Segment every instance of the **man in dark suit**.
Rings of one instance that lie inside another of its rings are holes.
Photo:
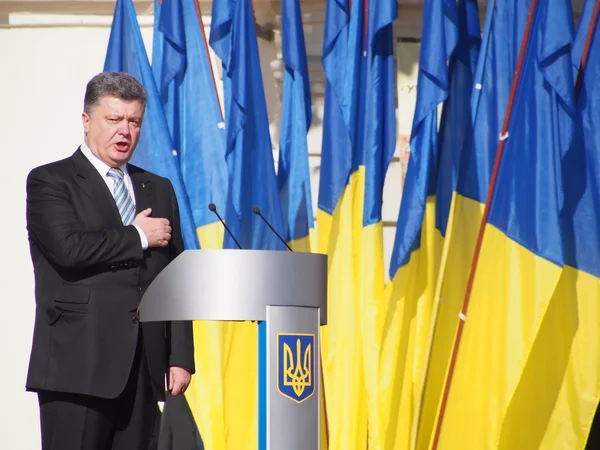
[[[140,135],[146,100],[146,90],[135,78],[123,73],[101,73],[90,80],[86,90],[82,118],[85,135],[83,143],[71,157],[33,169],[27,178],[27,225],[35,277],[36,314],[31,355],[26,388],[38,393],[43,449],[53,450],[147,450],[153,434],[157,429],[157,401],[164,401],[166,387],[174,395],[181,395],[189,384],[194,368],[192,325],[188,322],[155,322],[140,324],[135,312],[147,286],[183,249],[177,201],[171,183],[166,179],[129,164]]]

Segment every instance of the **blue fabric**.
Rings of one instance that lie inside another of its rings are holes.
[[[344,90],[345,67],[348,45],[348,26],[350,18],[350,13],[348,0],[328,0],[326,7],[325,29],[322,56],[322,63],[324,68],[326,80],[323,125],[321,171],[318,198],[318,209],[332,215],[348,181],[352,165],[352,146],[349,133],[342,110]]]
[[[442,236],[446,235],[448,221],[453,193],[456,189],[458,170],[461,157],[461,151],[466,137],[471,131],[471,112],[470,103],[481,42],[479,16],[476,0],[460,0],[457,5],[458,39],[455,50],[450,58],[448,72],[449,92],[442,111],[438,135],[439,160],[437,176],[436,197],[436,228]]]
[[[561,161],[571,144],[573,137],[575,114],[571,57],[571,43],[573,39],[572,11],[569,0],[556,0],[550,6],[548,1],[538,2],[509,124],[509,137],[505,144],[496,186],[490,209],[489,222],[508,236],[534,253],[559,265],[564,265],[563,235],[560,215],[563,205],[563,182],[561,174]]]
[[[225,157],[225,132],[207,50],[204,32],[201,28],[193,2],[184,2],[180,0],[163,0],[162,6],[155,0],[154,8],[155,26],[153,49],[153,67],[155,79],[158,84],[165,74],[176,72],[179,68],[177,59],[168,57],[167,50],[171,48],[166,35],[161,32],[165,17],[169,17],[169,25],[182,30],[186,41],[180,47],[187,63],[178,76],[170,80],[161,98],[175,147],[179,153],[179,159],[181,171],[190,202],[196,227],[200,227],[213,223],[219,219],[207,208],[210,203],[214,203],[219,210],[225,211],[227,204],[228,172]],[[181,21],[174,24],[174,17]]]
[[[600,114],[600,87],[597,81],[600,77],[600,28],[597,23],[592,24],[594,0],[587,0],[581,16],[575,41],[573,60],[575,66],[579,67],[583,50],[581,42],[585,42],[590,26],[594,26],[594,32],[577,104],[578,118],[574,140],[563,161],[563,182],[565,193],[563,221],[565,228],[565,243],[566,263],[571,266],[600,278],[600,157],[598,153],[600,148],[600,131],[597,125]]]
[[[390,266],[390,277],[393,278],[398,269],[409,261],[411,253],[419,247],[427,197],[435,194],[438,181],[437,176],[440,159],[437,130],[439,104],[445,102],[449,96],[451,73],[446,61],[453,60],[455,68],[458,52],[457,47],[459,40],[459,25],[467,27],[467,23],[459,23],[458,12],[468,6],[463,0],[458,4],[452,0],[433,0],[425,3],[423,15],[423,37],[421,43],[416,103],[410,142],[411,151],[407,171]],[[462,43],[465,45],[469,42],[463,39]]]
[[[142,38],[135,10],[131,0],[117,0],[104,67],[104,71],[125,72],[135,77],[147,89],[147,101],[140,139],[132,159],[132,163],[158,175],[168,178],[172,183],[178,202],[180,212],[181,226],[185,247],[191,249],[199,248],[198,240],[189,202],[179,167],[178,157],[173,154],[173,145],[152,72]]]
[[[277,177],[284,223],[286,241],[295,240],[309,235],[309,229],[314,228],[307,139],[307,134],[312,118],[310,92],[310,84],[299,0],[282,0],[282,54],[285,65],[283,97],[281,116],[279,159]]]
[[[285,246],[252,211],[253,206],[258,206],[265,217],[279,233],[283,234],[283,223],[271,144],[268,119],[253,16],[250,0],[222,0],[213,4],[210,40],[211,45],[222,61],[225,94],[226,128],[226,159],[229,177],[230,200],[225,219],[234,234],[238,237],[243,248],[284,250]],[[236,246],[226,233],[224,245],[227,249]]]
[[[457,191],[462,196],[485,203],[504,118],[531,0],[488,0],[487,12],[482,44],[474,82],[482,88],[472,90],[471,106],[472,114],[472,128],[468,130],[461,154]]]
[[[157,11],[155,8],[155,19],[158,18],[158,31],[163,34],[162,70],[160,79],[156,81],[159,88],[159,93],[163,94],[171,81],[178,75],[184,72],[186,67],[186,29],[183,24],[184,20],[184,14],[182,0],[162,0],[162,8],[161,14],[157,15]],[[153,60],[153,66],[157,61]],[[190,2],[187,3],[191,6]]]
[[[363,227],[382,221],[381,213],[383,198],[383,187],[387,170],[394,154],[396,141],[395,69],[394,56],[393,23],[397,16],[397,0],[380,0],[368,2],[368,40],[366,44],[367,53],[364,57],[365,61],[362,68],[365,72],[365,96],[363,118],[358,122],[358,126],[365,129],[363,138],[358,144],[361,163],[365,166],[365,184],[363,222]]]

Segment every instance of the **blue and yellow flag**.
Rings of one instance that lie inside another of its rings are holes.
[[[343,88],[346,77],[350,8],[348,0],[327,0],[322,62],[326,77],[321,165],[317,216],[318,238],[318,252],[328,254],[328,324],[322,328],[321,337],[324,387],[327,410],[327,421],[329,448],[362,449],[366,440],[366,402],[363,389],[361,360],[356,353],[359,345],[356,315],[354,280],[352,269],[352,232],[351,213],[352,199],[342,199],[350,174],[352,162],[352,149],[349,131],[342,109],[347,91]]]
[[[600,115],[600,90],[596,81],[600,68],[600,29],[597,16],[592,15],[598,2],[590,0],[585,3],[573,48],[573,65],[581,71],[581,83],[576,83],[577,107],[577,120],[573,142],[562,160],[564,206],[561,217],[564,225],[565,267],[555,293],[550,303],[505,418],[499,448],[573,449],[596,448],[598,441],[586,443],[600,397],[600,353],[598,345],[600,341],[600,311],[598,301],[600,297],[600,182],[600,161],[598,153],[600,146],[600,133],[596,124]],[[588,50],[588,58],[583,60],[584,48]]]
[[[281,235],[284,230],[272,150],[262,76],[260,66],[254,19],[250,0],[224,0],[213,4],[209,42],[222,62],[225,99],[226,162],[228,170],[229,190],[225,220],[244,249],[286,250],[284,245],[252,210],[256,205],[265,217]],[[259,407],[264,414],[264,405],[259,403],[257,392],[258,380],[258,326],[253,323],[226,324],[223,333],[223,342],[225,353],[223,380],[223,411],[226,446],[228,450],[255,450],[263,441],[265,428],[259,428]],[[223,248],[234,248],[236,243],[226,234]]]
[[[470,120],[468,105],[480,40],[477,6],[475,1],[450,2],[439,0],[426,3],[423,15],[423,36],[420,52],[417,98],[410,142],[410,156],[402,199],[390,269],[390,281],[386,289],[386,323],[380,363],[381,377],[380,402],[385,422],[385,448],[410,448],[414,444],[420,408],[420,394],[424,380],[427,351],[435,310],[434,291],[450,202],[450,197],[456,178],[460,146]],[[442,114],[438,132],[438,109],[443,104]]]
[[[504,434],[508,409],[522,376],[551,299],[557,290],[565,262],[561,216],[564,200],[561,159],[566,155],[573,137],[575,110],[570,48],[573,36],[572,13],[569,1],[539,0],[531,5],[531,20],[525,30],[520,77],[514,80],[516,92],[513,105],[508,104],[506,132],[499,137],[506,141],[499,160],[496,184],[490,194],[489,215],[485,225],[480,255],[472,270],[473,283],[468,308],[464,307],[456,321],[464,321],[463,333],[458,335],[455,345],[455,364],[446,380],[447,402],[442,401],[438,414],[434,448],[480,449],[485,448],[522,448]],[[529,433],[521,428],[520,433]]]
[[[312,119],[310,92],[310,83],[307,62],[301,11],[299,0],[283,0],[281,4],[282,12],[282,55],[285,66],[281,117],[278,171],[277,175],[285,233],[284,237],[294,251],[314,251],[317,245],[312,243],[315,239],[308,152],[307,135]]]
[[[168,178],[173,185],[179,206],[182,232],[186,248],[198,248],[199,246],[189,201],[180,171],[177,153],[174,149],[166,119],[161,104],[151,68],[141,34],[135,10],[131,0],[117,0],[115,9],[104,67],[104,71],[125,72],[135,77],[147,89],[147,103],[139,142],[131,162],[158,175]]]
[[[369,449],[385,449],[385,435],[386,419],[381,413],[381,401],[379,385],[381,381],[381,371],[389,376],[388,365],[379,366],[386,310],[384,300],[385,282],[382,209],[385,176],[395,150],[396,140],[396,107],[393,23],[397,16],[397,0],[368,1],[363,59],[361,70],[363,95],[362,106],[363,116],[357,119],[356,127],[359,131],[354,156],[357,168],[351,175],[350,187],[355,183],[355,217],[361,220],[359,254],[353,256],[358,273],[359,297],[359,313],[367,404],[368,440],[367,445]]]
[[[175,147],[178,152],[181,171],[190,202],[200,244],[203,249],[222,248],[224,227],[207,207],[212,202],[224,213],[227,203],[228,172],[225,159],[225,132],[208,53],[207,41],[202,24],[199,7],[193,1],[173,0],[154,1],[153,69],[157,85],[161,87],[161,98]],[[229,348],[225,344],[225,334],[229,327],[226,323],[199,321],[194,323],[195,354],[197,370],[185,395],[188,405],[205,446],[212,449],[226,449],[226,424],[235,421],[228,417],[224,399],[225,385],[228,381],[225,363]],[[173,414],[174,409],[166,405],[164,414]],[[191,423],[179,417],[181,424]],[[183,426],[179,425],[178,432],[182,432]],[[181,408],[176,411],[186,411]]]
[[[378,447],[380,439],[377,399],[378,367],[384,283],[381,210],[383,183],[395,146],[395,108],[392,25],[397,13],[396,3],[392,1],[374,2],[352,1],[351,11],[348,2],[329,1],[327,5],[325,37],[323,47],[323,64],[327,78],[318,219],[319,252],[329,254],[329,323],[323,330],[323,362],[330,448],[361,449],[367,445],[367,423],[369,446]]]
[[[460,149],[458,153],[452,152],[452,162],[458,157],[458,169],[454,166],[453,175],[446,175],[448,168],[441,170],[438,186],[439,207],[437,206],[436,222],[439,229],[446,229],[434,296],[433,324],[425,353],[426,376],[418,401],[422,403],[419,415],[416,448],[427,449],[431,439],[457,329],[457,319],[461,309],[478,233],[482,218],[500,132],[508,100],[530,1],[501,1],[489,0],[486,14],[485,27],[478,57],[473,51],[473,43],[478,41],[478,18],[473,4],[467,6],[469,37],[466,42],[470,42],[469,72],[474,75],[470,82],[471,88],[462,95],[470,95],[470,101],[465,99],[456,106],[470,105],[470,119],[464,119],[462,141],[455,144]],[[443,212],[448,202],[446,191],[451,186],[452,191],[451,207],[446,220]],[[442,167],[447,167],[449,158],[446,152],[442,152]],[[506,36],[516,36],[507,43]],[[454,187],[449,182],[449,178],[454,178]],[[439,136],[446,143],[448,136]],[[462,50],[457,50],[457,54],[464,54]]]

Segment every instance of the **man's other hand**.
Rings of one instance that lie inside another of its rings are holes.
[[[163,218],[154,218],[150,217],[152,211],[150,207],[137,215],[133,223],[141,228],[148,240],[148,247],[166,247],[171,237],[172,229],[168,220]]]
[[[169,380],[169,384],[168,389],[172,395],[176,396],[181,394],[185,392],[190,383],[191,379],[191,375],[189,371],[183,368],[172,366],[174,367],[170,367]]]

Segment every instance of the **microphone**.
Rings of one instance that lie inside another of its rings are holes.
[[[264,217],[261,213],[260,210],[257,206],[253,206],[252,208],[252,212],[260,217],[267,225],[279,239],[286,246],[289,251],[293,251],[291,248],[275,229],[272,226]]]
[[[242,248],[237,240],[234,236],[230,229],[227,226],[217,211],[217,209],[214,203],[210,203],[208,207],[209,207],[210,211],[211,211],[217,216],[227,232],[231,237],[232,238],[239,249],[243,249]]]

